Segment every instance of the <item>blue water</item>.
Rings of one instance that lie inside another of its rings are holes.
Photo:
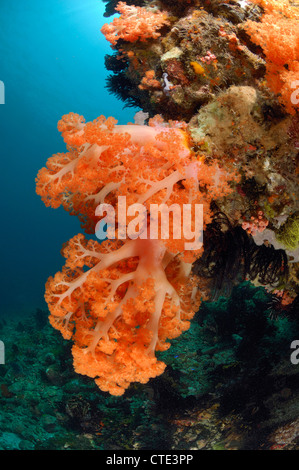
[[[98,0],[0,0],[0,79],[5,85],[5,104],[0,105],[1,179],[1,292],[0,315],[25,315],[37,307],[46,307],[43,299],[45,282],[49,276],[60,270],[63,262],[60,252],[62,244],[81,230],[78,221],[63,211],[46,208],[35,193],[35,176],[51,154],[66,150],[64,144],[56,128],[57,122],[63,114],[74,112],[84,115],[87,120],[91,120],[102,114],[106,116],[113,115],[122,123],[132,121],[136,110],[123,108],[123,104],[105,90],[105,78],[108,73],[104,67],[104,55],[111,52],[110,46],[100,32],[100,28],[108,20],[103,17],[104,3]]]

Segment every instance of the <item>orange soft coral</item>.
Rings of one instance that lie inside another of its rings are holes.
[[[165,248],[158,241],[130,240],[122,244],[106,242],[101,244],[88,241],[81,235],[77,235],[65,246],[63,253],[67,259],[65,269],[47,282],[46,298],[51,312],[50,321],[53,326],[61,331],[65,338],[74,340],[73,353],[75,370],[79,373],[95,378],[98,386],[103,390],[120,396],[132,381],[146,383],[150,378],[162,374],[166,365],[155,358],[155,351],[168,349],[167,339],[176,337],[189,327],[189,321],[199,305],[199,294],[192,295],[193,288],[183,263],[168,254]]]
[[[94,378],[101,389],[120,396],[133,380],[144,383],[163,372],[165,365],[156,359],[154,351],[163,350],[169,346],[166,340],[176,337],[189,327],[189,322],[200,303],[201,293],[196,290],[191,273],[191,264],[201,251],[200,244],[193,249],[185,248],[190,237],[182,225],[182,236],[176,240],[173,233],[176,228],[170,225],[169,236],[164,241],[159,233],[149,238],[151,204],[164,204],[168,207],[175,203],[180,208],[186,205],[202,204],[204,210],[203,225],[210,221],[210,201],[231,192],[228,183],[234,175],[229,175],[215,164],[208,166],[189,150],[187,136],[180,123],[172,122],[167,124],[157,117],[150,121],[150,126],[135,125],[117,126],[114,119],[101,117],[86,125],[83,118],[72,113],[63,117],[58,126],[68,147],[68,153],[52,156],[37,176],[37,192],[47,205],[54,207],[61,205],[68,211],[79,216],[88,231],[93,231],[100,215],[97,206],[101,203],[107,203],[116,208],[118,197],[126,197],[126,208],[136,203],[144,206],[147,214],[144,236],[131,239],[126,235],[114,240],[107,240],[101,244],[93,240],[87,241],[83,235],[77,235],[65,245],[62,252],[66,259],[65,268],[47,281],[46,298],[51,313],[49,322],[68,339],[73,339],[74,368],[77,372]],[[116,234],[123,235],[120,227],[123,214],[116,213]],[[191,227],[195,240],[200,236],[199,229],[193,222]],[[125,229],[129,229],[130,217]]]
[[[273,92],[280,95],[280,100],[290,114],[294,114],[298,106],[298,100],[293,98],[298,88],[299,66],[299,15],[295,8],[292,8],[287,0],[274,1],[266,0],[254,0],[254,2],[260,4],[265,10],[266,14],[263,15],[261,23],[250,21],[246,23],[245,28],[254,43],[261,46],[266,56],[266,62],[267,72],[266,77],[268,85]]]
[[[145,75],[142,79],[141,84],[140,82],[139,88],[143,90],[149,89],[153,89],[153,88],[157,89],[162,88],[161,83],[155,77],[155,71],[153,70],[149,70],[147,71],[146,71]]]
[[[295,5],[293,6],[290,1],[291,0],[248,0],[251,2],[260,6],[264,9],[265,13],[280,13],[288,17],[290,17],[299,16],[299,14],[297,10]]]
[[[106,24],[102,27],[101,31],[109,42],[114,46],[120,38],[128,42],[145,41],[151,38],[156,39],[161,35],[158,31],[162,26],[169,24],[167,17],[167,13],[158,11],[154,12],[149,11],[148,9],[132,5],[128,5],[124,2],[119,2],[115,9],[121,14],[119,18],[115,18],[110,24]]]

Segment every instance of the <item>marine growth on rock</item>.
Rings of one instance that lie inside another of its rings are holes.
[[[189,328],[191,320],[203,300],[229,294],[235,284],[247,279],[276,296],[282,309],[292,304],[299,294],[298,143],[299,113],[299,10],[288,0],[238,0],[142,1],[107,2],[107,15],[117,13],[116,17],[103,26],[102,30],[112,49],[104,64],[111,73],[107,80],[107,88],[129,106],[140,108],[135,122],[121,127],[114,118],[102,116],[87,124],[83,117],[73,113],[63,116],[58,126],[67,147],[67,152],[53,155],[37,175],[37,192],[47,206],[62,208],[79,218],[86,233],[98,233],[106,222],[115,236],[101,243],[79,233],[64,245],[62,253],[66,260],[63,270],[47,281],[46,292],[51,324],[73,343],[74,368],[77,372],[93,378],[101,390],[121,396],[133,381],[143,383],[163,373],[165,364],[157,359],[156,352],[167,350],[170,341]],[[168,236],[162,237],[162,220],[151,212],[151,205],[164,205],[169,209],[173,204],[181,214],[188,204],[193,212],[200,206],[202,210],[201,227],[191,220],[192,239],[184,230],[184,224],[170,224]],[[144,208],[143,216],[136,221],[128,209],[133,205]],[[124,223],[118,204],[119,198],[125,201],[123,208],[129,216]],[[151,230],[151,221],[155,221],[159,230],[153,238]],[[108,206],[113,209],[113,217],[109,219]]]

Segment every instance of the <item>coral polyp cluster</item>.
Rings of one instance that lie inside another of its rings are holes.
[[[266,58],[266,65],[267,71],[266,76],[267,84],[273,92],[279,94],[279,99],[289,113],[294,114],[298,107],[298,102],[296,89],[298,85],[299,67],[298,59],[299,55],[299,30],[298,26],[299,12],[294,8],[290,8],[287,2],[272,2],[258,1],[263,6],[265,13],[259,23],[251,21],[246,22],[245,28],[251,39],[254,43],[261,46]]]
[[[138,40],[145,41],[151,38],[155,39],[160,36],[159,29],[165,25],[169,24],[167,17],[167,13],[159,12],[151,12],[144,8],[127,5],[125,2],[119,2],[115,10],[121,14],[120,18],[115,18],[111,24],[105,24],[101,31],[112,45],[116,45],[118,40],[122,39],[128,42],[135,42]]]

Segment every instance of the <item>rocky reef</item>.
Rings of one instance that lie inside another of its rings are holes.
[[[259,269],[245,268],[243,279],[249,279],[256,285],[262,285],[277,296],[283,309],[294,301],[299,292],[298,263],[299,232],[298,217],[298,138],[299,126],[297,88],[295,79],[298,74],[298,6],[287,0],[272,1],[268,0],[213,0],[169,1],[136,1],[130,8],[130,21],[138,24],[138,14],[132,10],[138,8],[147,13],[149,22],[159,12],[163,12],[165,18],[155,30],[155,37],[143,37],[141,29],[137,38],[129,33],[124,37],[118,30],[114,19],[111,24],[113,41],[103,27],[102,31],[112,43],[113,54],[106,56],[106,67],[111,73],[107,80],[107,87],[127,105],[140,107],[150,117],[159,113],[166,119],[186,122],[191,144],[195,152],[199,152],[208,163],[218,161],[223,168],[236,170],[240,177],[235,184],[233,193],[219,201],[214,208],[215,219],[220,213],[226,216],[232,229],[242,228],[259,248],[250,263],[259,264]],[[121,21],[125,21],[125,14],[117,2],[108,1],[107,16],[118,11]],[[244,253],[236,246],[240,257],[239,264],[244,266]],[[223,223],[219,230],[226,231],[228,225]],[[207,231],[204,245],[210,245]],[[265,276],[264,271],[277,274]]]
[[[93,381],[73,372],[70,345],[48,323],[48,312],[39,309],[27,318],[13,321],[0,319],[0,336],[6,347],[6,362],[0,368],[0,449],[5,450],[158,450],[279,449],[290,450],[298,448],[298,413],[299,393],[298,369],[290,361],[290,342],[299,332],[298,323],[285,318],[271,318],[271,296],[262,288],[256,288],[248,282],[234,288],[230,300],[222,297],[216,302],[204,302],[189,328],[179,340],[173,340],[171,349],[159,355],[168,365],[163,375],[145,384],[133,384],[121,398],[100,391]]]

